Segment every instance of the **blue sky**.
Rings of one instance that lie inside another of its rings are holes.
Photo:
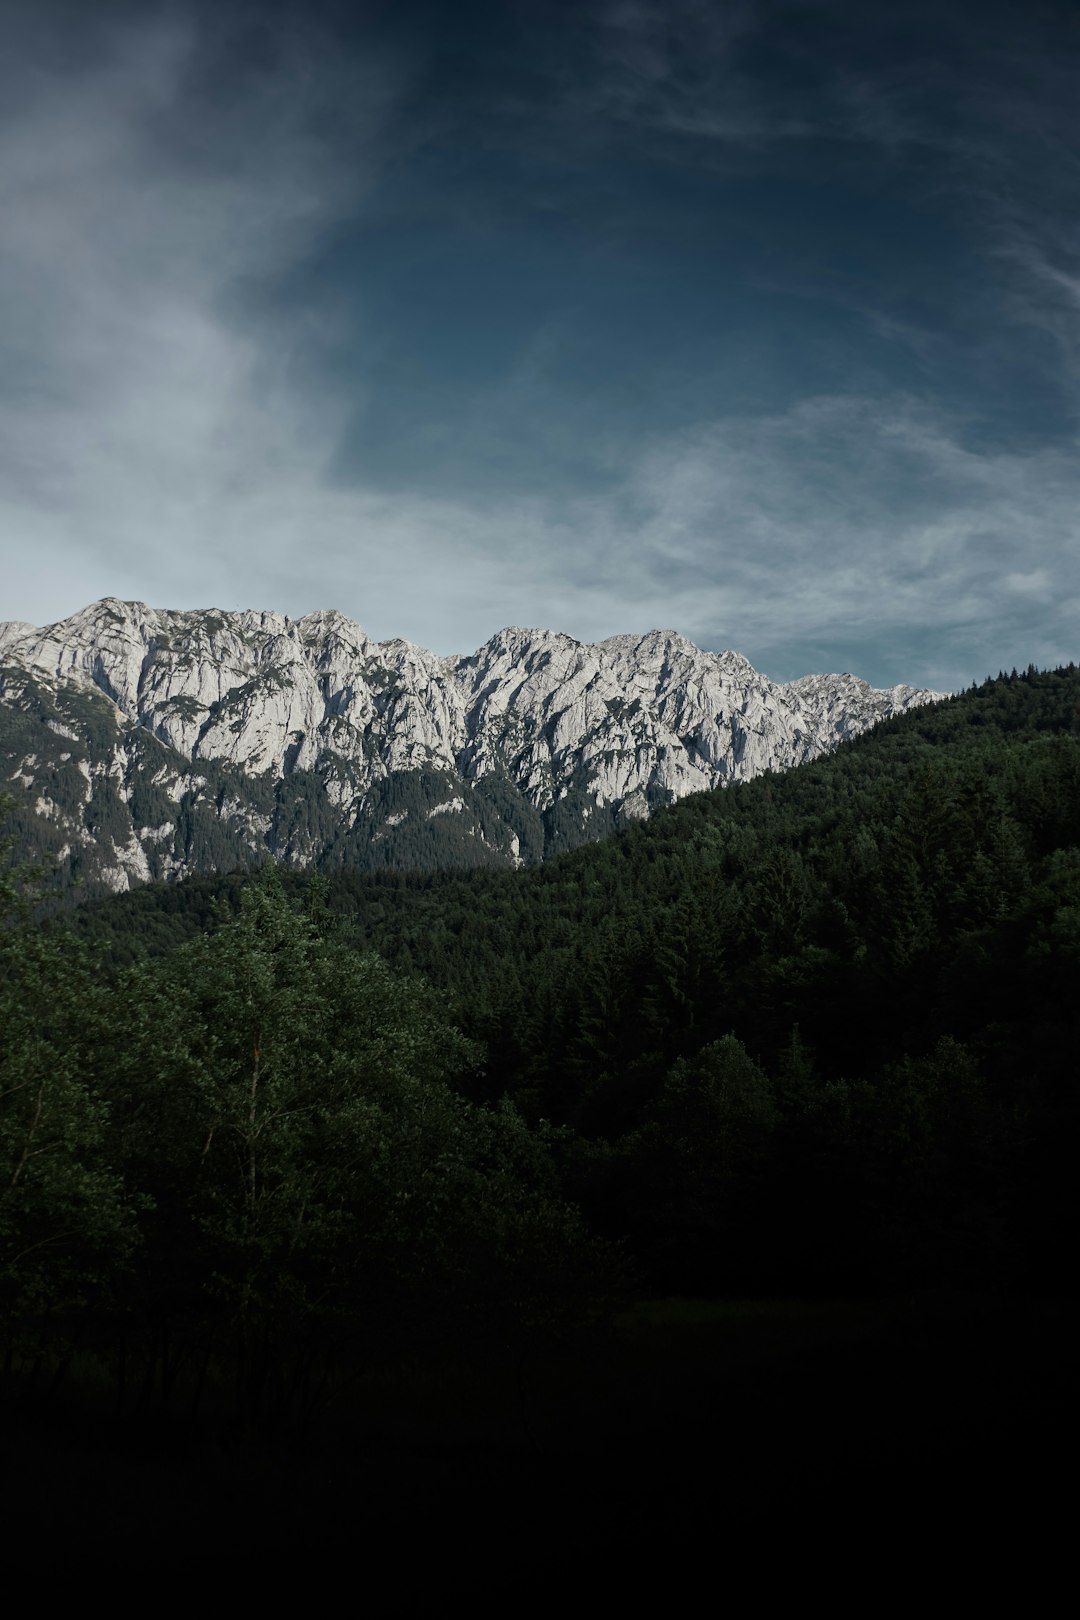
[[[0,4],[0,497],[1,617],[49,622],[106,593],[172,606],[340,607],[380,638],[402,635],[442,652],[469,651],[506,623],[560,628],[582,639],[671,626],[709,648],[735,647],[776,679],[827,669],[953,689],[1009,666],[1080,656],[1080,112],[1080,13],[1065,5],[556,3],[329,5]]]

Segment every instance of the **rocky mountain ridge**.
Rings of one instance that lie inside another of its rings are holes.
[[[433,865],[531,861],[604,832],[679,797],[813,759],[886,716],[944,695],[903,685],[881,692],[850,675],[808,676],[785,685],[771,682],[735,652],[708,653],[673,631],[615,636],[593,646],[557,632],[504,628],[471,656],[443,658],[402,639],[378,643],[335,609],[293,620],[273,612],[157,611],[139,603],[107,598],[52,626],[0,623],[0,785],[17,794],[20,839],[94,891],[272,856],[297,864]]]

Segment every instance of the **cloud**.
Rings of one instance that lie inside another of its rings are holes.
[[[341,402],[294,395],[291,374],[308,323],[326,318],[318,309],[259,323],[259,296],[356,207],[383,154],[379,148],[400,78],[393,63],[353,64],[347,77],[337,73],[317,35],[291,35],[261,70],[250,62],[255,46],[170,7],[100,24],[77,52],[58,63],[55,34],[13,30],[0,85],[0,201],[5,223],[0,259],[3,365],[0,387],[0,529],[10,589],[41,599],[59,589],[69,602],[105,575],[180,581],[221,560],[222,546],[239,541],[240,518],[282,491],[317,484]],[[209,93],[205,84],[217,74],[230,81]]]
[[[456,478],[426,478],[419,436],[416,479],[382,490],[340,451],[363,409],[381,410],[365,355],[364,289],[308,275],[340,231],[365,225],[374,188],[431,127],[407,109],[418,62],[372,37],[348,49],[298,23],[244,36],[175,8],[83,15],[78,48],[64,51],[46,33],[16,32],[0,74],[0,348],[0,543],[6,564],[3,615],[45,622],[108,592],[170,606],[341,607],[380,637],[402,634],[446,652],[469,650],[506,622],[556,626],[584,639],[669,625],[710,646],[734,646],[781,679],[840,663],[872,678],[956,686],[1003,664],[1075,657],[1080,584],[1080,470],[1063,435],[1019,449],[980,443],[971,414],[890,385],[798,395],[774,409],[723,415],[694,395],[697,418],[661,431],[648,410],[615,426],[594,421],[579,450],[590,477],[515,482],[512,441],[535,434],[554,468],[568,460],[588,411],[562,408],[548,353],[562,342],[558,311],[540,311],[518,358],[485,393],[447,392],[447,436],[467,454]],[[716,8],[620,6],[598,15],[610,69],[598,101],[603,116],[710,134],[694,109],[709,106],[751,145],[776,128],[772,104],[738,64],[759,9],[735,11],[705,50]],[[1057,297],[1061,322],[1074,319],[1074,266],[1033,202],[1022,239],[1015,214],[993,215],[999,246],[1029,254],[1009,261],[1038,311]],[[868,304],[859,317],[927,357],[941,351],[941,331]],[[862,98],[865,140],[903,145],[928,124],[899,101],[875,135]],[[342,300],[349,302],[349,362],[332,365]],[[439,198],[409,195],[421,223],[440,225]],[[485,476],[484,443],[509,463],[508,477]],[[794,96],[785,115],[794,127],[813,107]]]
[[[911,647],[923,635],[934,645],[920,651],[921,679],[956,686],[1004,660],[1003,649],[1027,638],[1028,658],[1049,662],[1076,657],[1080,580],[1080,466],[1072,450],[1044,449],[1023,453],[977,451],[963,444],[961,425],[913,400],[833,397],[808,400],[780,415],[708,425],[652,450],[633,478],[633,493],[642,515],[636,543],[627,556],[624,584],[643,600],[663,594],[669,615],[705,645],[735,645],[784,678],[802,672],[792,664],[816,646],[867,654],[884,677],[913,679]]]
[[[908,398],[823,397],[774,415],[713,422],[636,446],[611,488],[591,496],[549,494],[477,500],[377,496],[363,489],[300,490],[294,500],[246,516],[274,541],[315,521],[322,542],[278,577],[283,600],[311,605],[307,578],[342,581],[338,603],[380,635],[403,633],[440,651],[466,651],[508,621],[560,628],[588,641],[621,631],[673,627],[712,648],[735,647],[776,678],[843,666],[883,684],[908,679],[950,690],[1011,663],[1055,663],[1076,657],[1080,582],[1080,465],[1068,450],[978,451],[963,443],[963,425]]]

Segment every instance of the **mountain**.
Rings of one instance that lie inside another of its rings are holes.
[[[944,695],[903,685],[883,692],[850,675],[811,675],[785,685],[770,681],[735,652],[708,653],[670,630],[585,644],[557,632],[505,628],[470,656],[441,657],[404,640],[373,642],[355,622],[333,609],[294,620],[273,612],[156,611],[140,603],[107,598],[54,625],[0,624],[0,787],[16,797],[15,827],[20,844],[57,864],[62,886],[79,881],[91,893],[274,857],[300,867],[525,864],[596,837],[683,796],[811,760],[884,718]]]

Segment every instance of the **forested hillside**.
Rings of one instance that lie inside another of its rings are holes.
[[[625,1238],[658,1284],[683,1288],[872,1287],[889,1279],[977,1278],[1011,1283],[1061,1265],[1070,1185],[1065,1144],[1074,1121],[1075,990],[1080,951],[1080,676],[1071,669],[998,678],[949,702],[896,718],[817,763],[681,802],[615,837],[532,871],[441,876],[343,873],[313,886],[285,878],[337,947],[374,951],[398,971],[430,982],[481,1055],[459,1085],[478,1103],[509,1095],[525,1118],[571,1128],[574,1146],[560,1150],[568,1188],[600,1231]],[[76,923],[114,969],[214,925],[218,903],[235,906],[250,880],[241,876],[150,888],[83,910]]]
[[[1078,995],[1080,976],[1080,673],[1072,668],[998,679],[945,704],[906,715],[804,768],[688,799],[607,841],[519,873],[294,875],[274,870],[150,887],[41,922],[34,877],[10,867],[0,892],[8,924],[0,937],[0,1299],[9,1375],[52,1391],[68,1382],[130,1423],[176,1411],[250,1437],[299,1426],[348,1399],[364,1369],[435,1363],[477,1369],[563,1342],[637,1297],[801,1299],[787,1344],[801,1363],[787,1421],[805,1425],[816,1368],[804,1302],[926,1296],[1054,1300],[1075,1286]],[[683,1377],[682,1354],[660,1348],[604,1351],[633,1413]],[[905,1379],[923,1318],[882,1352]],[[851,1342],[829,1388],[866,1378]],[[574,1360],[562,1403],[579,1401],[587,1360]],[[862,1331],[823,1302],[841,1342]],[[750,1357],[724,1329],[724,1366]],[[981,1330],[966,1318],[950,1356]],[[757,1456],[750,1419],[738,1444]]]

